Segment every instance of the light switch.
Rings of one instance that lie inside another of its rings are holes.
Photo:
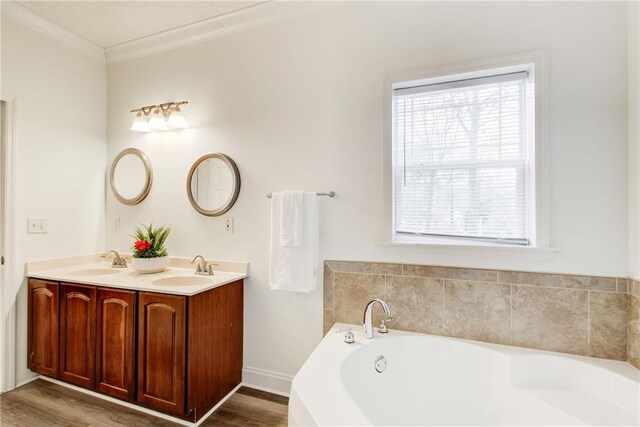
[[[225,218],[225,229],[226,233],[231,234],[233,234],[233,218]]]
[[[39,218],[29,217],[27,223],[27,233],[32,234],[44,234],[48,232],[47,227],[47,222],[48,218]]]

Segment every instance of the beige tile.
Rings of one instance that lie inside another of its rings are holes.
[[[589,328],[590,355],[596,357],[620,360],[626,360],[627,352],[628,295],[621,293],[597,292],[589,292]]]
[[[630,281],[626,278],[618,278],[616,279],[617,287],[617,292],[626,293],[629,291],[628,286],[628,281]]]
[[[334,319],[333,310],[324,309],[323,314],[323,336],[327,334],[327,333],[335,323]]]
[[[509,307],[510,295],[509,286],[480,282],[458,281],[444,280],[444,334],[456,337],[499,343],[509,344]]]
[[[326,262],[334,272],[366,273],[373,274],[377,274],[402,275],[402,265],[400,264],[385,263],[363,262],[337,261],[326,261]]]
[[[629,297],[629,312],[628,335],[628,356],[627,361],[640,370],[640,298],[633,295]]]
[[[609,291],[616,292],[616,278],[586,276],[566,275],[558,274],[536,273],[511,271],[498,271],[498,283],[530,285],[534,286],[563,288],[593,290]]]
[[[389,324],[390,328],[395,329],[434,334],[442,334],[443,326],[443,281],[439,279],[396,276],[387,276],[387,297],[386,301],[389,305],[392,312],[392,316],[395,320]]]
[[[526,286],[512,286],[511,340],[513,345],[576,354],[588,355],[588,299],[586,291],[562,289],[554,289]]]
[[[386,299],[385,276],[381,275],[348,273],[334,272],[334,320],[337,322],[357,324],[362,324],[363,315],[366,305],[369,301],[375,298]],[[377,307],[374,312],[374,319],[380,319],[381,308]]]
[[[414,276],[459,280],[479,281],[488,282],[497,282],[497,270],[492,270],[474,269],[450,267],[419,265],[403,265],[403,275],[408,276]]]
[[[332,269],[324,262],[323,283],[323,305],[325,309],[329,309],[333,310],[333,302],[334,304],[333,295],[333,281],[334,273]]]
[[[632,295],[636,296],[636,297],[640,298],[640,282],[636,281],[637,280],[630,279],[629,282],[629,288],[628,292]]]

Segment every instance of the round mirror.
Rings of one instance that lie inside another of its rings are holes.
[[[212,216],[222,215],[232,207],[238,196],[240,188],[240,177],[238,169],[234,161],[226,155],[219,153],[210,153],[202,156],[193,163],[187,179],[187,192],[191,203],[195,209],[203,215]]]
[[[147,157],[142,151],[134,148],[127,148],[117,155],[112,164],[110,174],[110,185],[115,196],[120,202],[130,205],[134,205],[139,203],[146,198],[150,190],[152,182],[152,170]]]

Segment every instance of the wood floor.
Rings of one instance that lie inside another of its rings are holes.
[[[5,427],[112,426],[180,426],[174,423],[84,394],[43,380],[39,379],[0,396],[0,426]],[[221,426],[286,426],[288,398],[243,387],[228,400],[201,425],[206,427]]]

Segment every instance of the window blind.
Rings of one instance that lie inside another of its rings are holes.
[[[531,185],[531,151],[528,145],[528,122],[533,111],[527,111],[527,71],[396,89],[393,94],[394,135],[393,152],[394,178],[394,221],[396,235],[460,237],[524,245],[529,243],[530,231]]]

